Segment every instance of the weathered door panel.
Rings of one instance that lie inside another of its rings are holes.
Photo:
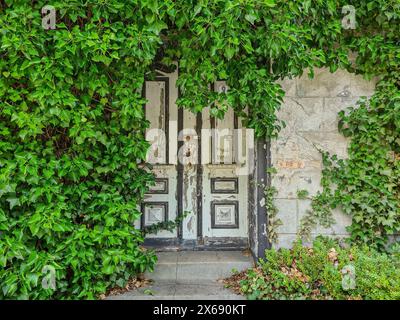
[[[146,162],[152,165],[152,171],[155,177],[156,184],[150,188],[141,205],[141,229],[164,221],[172,221],[176,219],[178,212],[178,193],[177,189],[178,183],[177,158],[176,154],[177,142],[177,122],[178,114],[175,102],[178,96],[178,92],[175,86],[177,72],[170,74],[160,75],[151,81],[146,81],[144,90],[147,101],[145,109],[146,119],[150,122],[150,126],[146,131],[146,139],[150,142],[151,146],[147,156]],[[171,232],[164,230],[160,231],[155,234],[148,234],[147,238],[158,238],[162,239],[169,238],[178,238],[178,228]]]
[[[202,160],[203,164],[202,171],[203,200],[202,201],[203,212],[202,217],[202,232],[205,242],[218,239],[230,241],[234,238],[240,239],[246,241],[248,234],[248,176],[245,170],[240,169],[247,164],[243,154],[246,150],[246,139],[245,132],[241,131],[241,123],[234,114],[233,110],[229,109],[223,120],[212,118],[210,115],[209,108],[204,108],[202,115],[202,123],[203,129],[211,129],[211,142],[202,153]],[[218,87],[225,86],[224,82],[217,82],[215,85],[215,90],[222,90]],[[207,140],[207,134],[203,133],[202,141]]]
[[[199,165],[199,137],[196,126],[197,124],[197,115],[187,110],[184,110],[183,115],[183,129],[179,134],[179,140],[183,142],[178,154],[178,158],[182,165],[182,207],[183,213],[187,214],[182,223],[182,237],[186,240],[195,240],[198,236],[198,216],[199,214],[197,202],[197,197],[198,191],[197,184]]]

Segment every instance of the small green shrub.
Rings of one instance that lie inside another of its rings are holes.
[[[266,259],[261,259],[257,268],[248,270],[244,279],[240,281],[241,291],[250,299],[376,299],[395,300],[400,299],[400,260],[398,255],[382,253],[366,247],[344,247],[336,240],[320,237],[313,242],[313,247],[306,247],[299,241],[295,243],[292,249],[266,250]],[[354,278],[345,272],[354,270]]]

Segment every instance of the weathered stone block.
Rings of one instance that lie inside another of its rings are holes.
[[[274,243],[273,246],[275,249],[284,248],[290,248],[293,246],[293,242],[295,242],[297,238],[297,235],[295,234],[279,234],[278,237],[277,243]]]
[[[298,142],[298,138],[294,135],[290,135],[284,139],[280,138],[276,140],[271,141],[271,157],[273,162],[276,163],[278,159],[299,159],[300,148],[300,144]]]
[[[307,199],[299,199],[298,202],[298,222],[297,220],[298,230],[300,227],[301,221],[303,218],[311,208],[311,200]]]
[[[277,217],[282,221],[282,225],[278,227],[276,231],[279,233],[297,233],[297,205],[296,200],[280,199],[276,199],[274,203],[279,210]]]
[[[306,73],[297,81],[297,97],[330,97],[345,96],[350,94],[349,90],[350,88],[350,74],[347,72],[342,70],[338,70],[334,73],[330,73],[328,69],[322,68],[324,69],[315,69],[314,79],[309,79]]]
[[[311,145],[329,153],[338,155],[339,158],[345,158],[348,156],[348,152],[347,152],[349,140],[339,133],[337,132],[298,132],[302,137],[311,143]]]
[[[340,209],[336,209],[334,210],[333,211],[333,216],[336,222],[332,227],[335,234],[340,235],[347,235],[349,234],[347,230],[346,231],[346,227],[351,225],[352,221],[352,217],[344,213]]]
[[[379,78],[375,78],[369,81],[363,78],[362,75],[357,75],[351,74],[349,75],[350,79],[350,88],[351,96],[355,97],[368,96],[366,97],[372,96],[375,90],[375,86]]]
[[[321,234],[326,235],[347,235],[346,227],[351,224],[351,216],[345,215],[342,211],[338,209],[334,209],[332,213],[336,223],[329,228],[325,228],[319,225],[311,232],[315,235]],[[307,212],[311,210],[311,200],[298,200],[298,217],[299,221],[298,225],[300,228],[300,224],[302,217],[306,216]]]
[[[328,228],[325,228],[321,226],[317,226],[313,232],[317,234],[330,235],[334,235],[341,236],[348,235],[348,233],[345,228],[351,224],[351,217],[347,215],[346,215],[338,209],[334,209],[332,214],[336,222],[335,224]]]
[[[344,98],[325,98],[321,116],[321,123],[320,127],[322,131],[328,132],[338,132],[338,126],[339,118],[338,113],[343,110],[345,110],[350,107],[356,107],[356,103],[359,98],[351,97]]]
[[[285,96],[288,97],[292,97],[296,96],[296,85],[297,79],[292,79],[286,78],[283,80],[279,80],[278,82],[281,86],[282,88],[285,92]]]
[[[299,170],[295,171],[291,170],[283,169],[277,172],[274,176],[272,180],[272,185],[277,189],[277,193],[276,198],[281,199],[293,199],[297,198],[297,190],[307,190],[311,196],[315,195],[319,191],[321,190],[320,182],[321,178],[321,170]]]
[[[313,141],[308,140],[303,137],[300,133],[289,136],[284,139],[279,138],[278,140],[272,141],[271,146],[271,157],[273,164],[279,168],[291,167],[282,163],[279,166],[278,161],[289,160],[299,161],[299,164],[294,164],[292,169],[303,168],[307,169],[312,168],[316,168],[321,169],[321,155],[317,148],[313,145]]]
[[[283,103],[281,108],[277,114],[278,118],[286,122],[286,128],[290,128],[289,132],[298,131],[316,131],[320,130],[319,126],[320,120],[321,115],[323,111],[323,98],[306,98],[286,97]],[[284,135],[286,130],[285,129],[280,133]]]

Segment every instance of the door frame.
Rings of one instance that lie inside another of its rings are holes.
[[[265,257],[265,250],[270,248],[271,244],[268,240],[267,230],[268,220],[265,204],[264,191],[266,186],[270,186],[271,180],[267,172],[267,168],[271,166],[270,151],[270,141],[258,139],[255,138],[254,145],[254,151],[249,160],[253,163],[253,170],[248,177],[248,203],[247,207],[248,231],[248,238],[222,238],[210,239],[204,244],[202,227],[203,201],[202,187],[203,185],[203,170],[201,160],[201,147],[198,148],[197,176],[196,185],[197,192],[196,196],[197,233],[197,239],[183,239],[183,221],[178,225],[176,238],[146,238],[144,242],[145,246],[161,251],[192,250],[237,250],[250,249],[252,254],[256,258]],[[178,160],[177,167],[177,217],[183,217],[183,189],[184,165]],[[195,129],[197,136],[199,147],[201,144],[202,112],[196,113],[196,125]],[[178,107],[178,133],[183,131],[184,109]],[[168,76],[162,71],[157,73],[155,78],[147,81],[168,80]],[[177,145],[179,151],[185,142],[178,140]],[[178,98],[181,97],[181,92],[178,88]],[[235,128],[237,125],[237,120],[235,120]]]

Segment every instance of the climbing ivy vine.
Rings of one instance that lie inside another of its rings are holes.
[[[322,152],[324,168],[322,181],[323,191],[313,198],[311,211],[302,225],[320,223],[326,227],[333,223],[331,209],[340,208],[352,217],[352,224],[348,229],[350,233],[350,241],[358,243],[365,243],[383,249],[387,246],[389,237],[399,233],[400,229],[400,89],[400,1],[361,1],[353,4],[357,9],[357,30],[345,34],[342,44],[357,55],[355,61],[348,70],[368,77],[379,76],[375,94],[369,99],[361,99],[357,104],[339,113],[339,131],[350,140],[347,159],[338,159],[337,156]]]
[[[325,168],[323,172],[323,180],[324,190],[313,199],[312,207],[316,209],[311,214],[312,218],[318,215],[327,217],[331,220],[330,209],[338,207],[348,214],[352,216],[352,223],[349,228],[351,241],[365,243],[384,249],[388,242],[388,237],[397,234],[400,229],[400,111],[400,100],[399,81],[394,78],[388,81],[383,81],[378,85],[376,94],[369,100],[361,100],[356,107],[351,108],[346,112],[340,112],[339,131],[351,139],[348,159],[339,159],[335,156],[323,155]]]
[[[285,77],[298,77],[307,69],[311,77],[315,67],[328,67],[332,71],[340,68],[369,77],[379,76],[381,80],[371,101],[361,101],[358,107],[341,116],[341,131],[351,139],[349,160],[325,161],[328,165],[324,171],[324,192],[317,197],[328,209],[340,205],[353,217],[352,240],[382,244],[388,235],[399,230],[399,59],[399,0],[338,1],[334,0],[295,0],[285,1],[263,0],[125,0],[51,1],[57,13],[55,30],[43,30],[41,11],[48,1],[0,0],[0,266],[0,298],[94,298],[112,285],[123,286],[130,276],[153,266],[156,257],[140,247],[144,236],[133,227],[139,216],[138,205],[153,177],[137,163],[145,159],[148,146],[143,134],[146,127],[141,90],[145,76],[150,76],[156,68],[171,67],[175,60],[179,66],[180,106],[196,112],[210,105],[212,116],[221,117],[230,106],[260,138],[275,137],[284,124],[275,116],[285,94],[277,81]],[[342,7],[351,4],[356,10],[356,29],[344,29]],[[50,265],[54,269],[56,288],[42,286],[43,273]],[[214,93],[209,86],[219,79],[227,81],[230,88],[226,93]]]
[[[130,277],[153,266],[156,260],[155,255],[140,248],[143,238],[142,233],[133,226],[139,218],[138,204],[153,176],[136,164],[145,158],[148,145],[142,133],[146,127],[143,110],[144,101],[141,92],[145,74],[149,71],[161,41],[159,34],[165,7],[132,1],[53,1],[57,16],[56,30],[44,30],[42,26],[41,9],[48,1],[13,1],[0,1],[0,224],[0,298],[40,299],[51,298],[94,298],[111,286],[124,286]],[[154,15],[153,21],[148,22],[148,15]]]

